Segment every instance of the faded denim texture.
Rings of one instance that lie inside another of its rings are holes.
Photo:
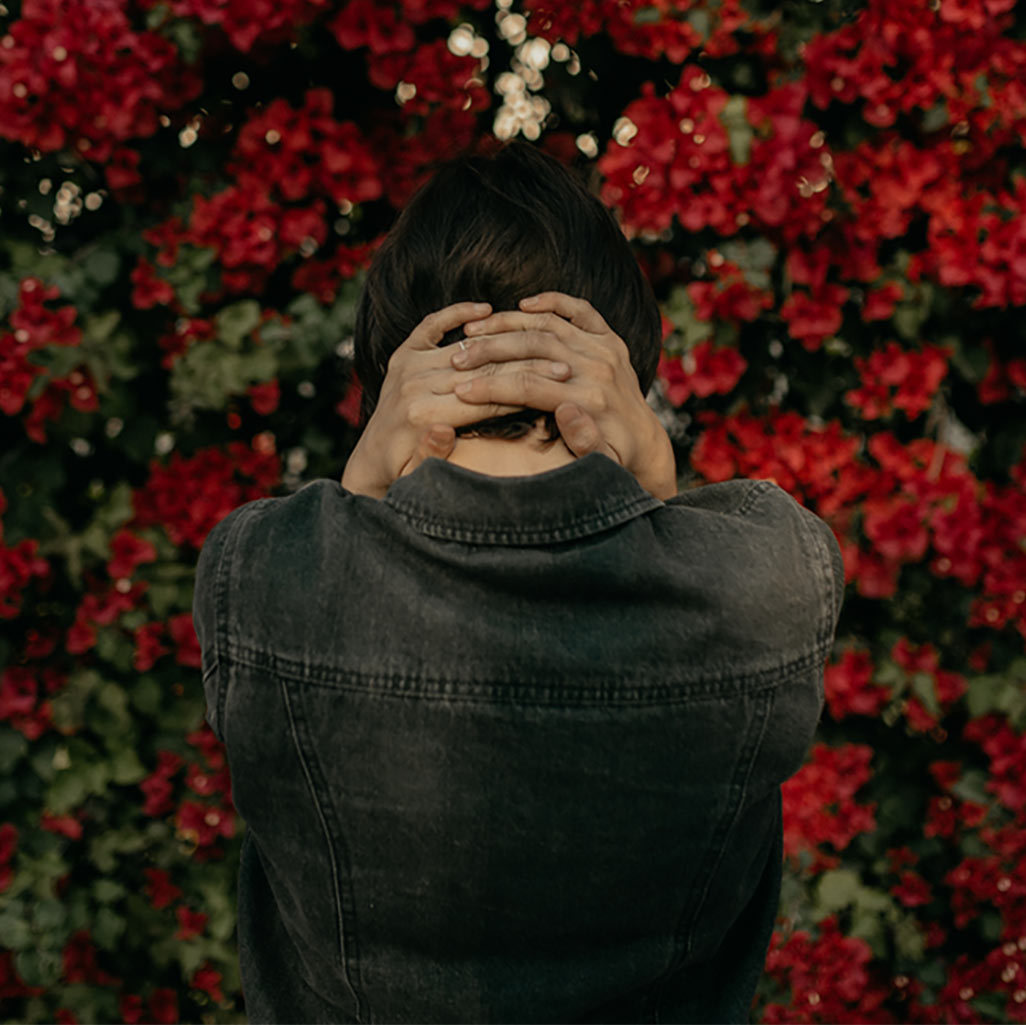
[[[200,557],[194,605],[210,724],[227,745],[235,803],[247,823],[239,882],[239,949],[248,1014],[256,1022],[745,1022],[770,938],[781,880],[780,784],[801,766],[821,711],[823,672],[839,614],[844,581],[840,550],[829,527],[772,482],[742,480],[706,485],[661,503],[605,455],[595,454],[533,477],[491,478],[432,458],[395,483],[382,501],[346,493],[336,481],[316,480],[289,497],[253,501],[230,514],[209,536]]]

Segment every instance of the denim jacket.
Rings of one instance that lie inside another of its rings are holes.
[[[781,870],[780,784],[800,768],[821,712],[825,669],[845,583],[840,550],[829,526],[769,480],[712,483],[659,502],[611,459],[596,453],[539,476],[492,478],[431,458],[377,500],[348,493],[336,481],[316,480],[288,497],[257,500],[235,510],[210,533],[199,559],[194,606],[210,725],[226,745],[236,806],[247,824],[239,876],[239,950],[246,1009],[253,1022],[746,1022],[778,906]]]

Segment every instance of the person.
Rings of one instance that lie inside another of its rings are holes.
[[[781,785],[803,762],[822,708],[824,671],[842,600],[845,572],[830,527],[771,481],[738,479],[677,491],[672,446],[645,400],[661,347],[660,316],[653,294],[614,218],[569,170],[524,142],[486,156],[461,157],[444,165],[405,208],[369,267],[354,332],[366,425],[339,481],[314,480],[288,496],[253,501],[232,512],[209,534],[198,561],[194,607],[210,726],[226,746],[235,803],[246,824],[238,881],[238,953],[247,1014],[257,1022],[746,1022],[775,921],[782,873]]]

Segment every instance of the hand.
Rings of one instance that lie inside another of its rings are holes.
[[[677,493],[675,463],[671,441],[641,392],[625,343],[612,330],[588,301],[553,291],[522,300],[520,311],[499,312],[468,324],[464,332],[471,343],[466,350],[450,353],[452,365],[464,371],[485,368],[485,372],[471,375],[455,389],[460,400],[476,407],[508,403],[554,412],[563,441],[577,457],[596,450],[605,453],[631,472],[645,489],[663,501]],[[569,365],[569,380],[547,378],[541,375],[497,372],[506,361],[522,361],[527,355]]]
[[[455,384],[465,376],[451,366],[449,348],[461,351],[455,346],[439,349],[438,344],[448,331],[490,314],[491,306],[463,301],[426,316],[390,358],[379,401],[345,467],[341,483],[347,491],[381,499],[392,483],[429,457],[448,458],[456,441],[454,428],[522,409],[528,403],[515,401],[464,403],[453,392]],[[569,366],[555,367],[549,360],[530,357],[504,361],[502,366],[494,368],[496,375],[529,383],[539,379],[554,381],[569,376]]]

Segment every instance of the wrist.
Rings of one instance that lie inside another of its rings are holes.
[[[643,462],[636,474],[640,484],[655,497],[664,501],[678,494],[676,460],[669,436],[653,415],[654,429],[649,440],[642,450]]]

